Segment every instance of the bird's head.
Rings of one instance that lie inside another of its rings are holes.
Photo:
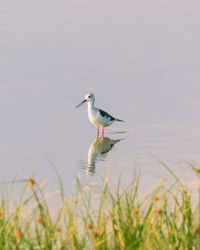
[[[93,95],[95,94],[89,93],[85,95],[85,100],[88,102],[94,102],[95,100],[95,96]]]
[[[89,93],[85,95],[85,99],[79,104],[75,107],[77,108],[80,107],[83,103],[88,102],[89,103],[90,102],[94,102],[95,101],[95,97],[94,94],[90,93]]]

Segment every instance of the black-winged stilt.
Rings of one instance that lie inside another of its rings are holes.
[[[111,125],[112,123],[118,121],[123,122],[125,121],[116,118],[112,116],[106,112],[94,106],[95,98],[94,94],[90,93],[88,93],[87,95],[86,93],[85,99],[79,104],[75,107],[77,108],[87,101],[88,105],[88,116],[90,121],[96,126],[97,130],[97,138],[99,135],[99,128],[103,129],[102,130],[102,136],[104,136],[104,127],[107,127]]]

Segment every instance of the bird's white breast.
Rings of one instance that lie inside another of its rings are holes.
[[[94,107],[94,109],[88,109],[88,115],[89,119],[91,122],[92,123],[97,127],[101,127],[102,125],[101,126],[100,121],[99,117],[100,119],[100,115],[98,111],[98,109],[97,111]]]
[[[88,108],[88,116],[91,122],[92,123],[97,127],[106,127],[112,124],[114,122],[112,121],[107,117],[102,117],[98,109],[94,107],[95,108],[90,109],[92,108]]]

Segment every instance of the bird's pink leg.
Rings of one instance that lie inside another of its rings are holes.
[[[97,138],[99,135],[99,128],[97,126]]]
[[[104,128],[102,126],[102,137],[104,137]]]

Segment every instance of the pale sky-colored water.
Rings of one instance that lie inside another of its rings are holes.
[[[28,178],[33,172],[39,181],[46,179],[52,188],[56,183],[55,174],[48,159],[52,161],[61,175],[65,186],[74,184],[76,173],[80,174],[84,182],[98,182],[101,176],[111,167],[111,176],[114,183],[121,174],[126,183],[130,181],[135,164],[143,169],[142,189],[147,189],[158,182],[160,178],[168,176],[166,170],[154,159],[153,155],[172,167],[182,178],[195,183],[199,182],[183,162],[187,160],[199,165],[200,159],[200,117],[199,113],[200,101],[200,14],[200,2],[196,0],[189,1],[185,0],[150,0],[134,1],[114,0],[108,1],[76,0],[64,1],[15,0],[11,1],[1,1],[0,6],[0,147],[0,174],[2,180],[11,180],[17,171],[19,179]],[[115,124],[105,130],[105,136],[113,140],[122,139],[108,152],[102,155],[102,144],[99,153],[90,147],[96,136],[96,128],[88,121],[86,104],[77,110],[75,106],[80,103],[87,92],[93,92],[96,96],[96,105],[126,122]],[[88,150],[95,151],[96,162],[92,175],[88,174]]]

